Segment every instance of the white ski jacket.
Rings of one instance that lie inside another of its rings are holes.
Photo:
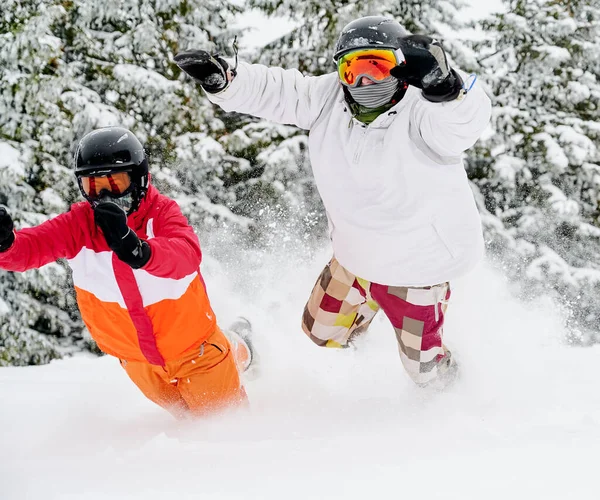
[[[216,94],[207,94],[210,100],[225,110],[249,114],[284,124],[292,124],[309,131],[309,153],[316,184],[327,211],[334,253],[337,259],[347,270],[368,281],[395,286],[428,286],[448,281],[463,274],[475,265],[483,253],[484,246],[480,219],[461,158],[462,153],[473,145],[489,122],[491,111],[491,102],[477,82],[463,99],[445,103],[431,103],[423,98],[419,89],[410,87],[402,100],[367,126],[352,117],[336,73],[315,77],[306,77],[296,70],[240,63],[237,75],[226,89]]]

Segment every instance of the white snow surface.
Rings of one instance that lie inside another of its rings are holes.
[[[356,349],[338,350],[317,348],[299,330],[303,305],[330,252],[325,250],[312,259],[275,250],[245,260],[244,272],[206,257],[203,267],[208,289],[222,326],[241,313],[253,321],[256,346],[261,356],[260,375],[247,383],[252,409],[194,422],[179,422],[140,395],[113,357],[95,358],[81,355],[44,366],[0,369],[0,496],[2,500],[191,499],[362,499],[366,498],[455,499],[596,499],[597,450],[600,437],[599,347],[579,348],[563,345],[559,310],[542,300],[527,304],[519,303],[499,272],[483,265],[455,285],[444,338],[461,362],[462,374],[456,385],[442,394],[416,388],[402,370],[391,325],[383,315],[377,316],[368,334],[357,342]]]

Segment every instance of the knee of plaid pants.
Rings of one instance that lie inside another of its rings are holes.
[[[407,372],[415,383],[422,386],[427,385],[441,376],[447,371],[450,365],[450,353],[443,344],[443,332],[444,318],[450,294],[450,287],[448,283],[426,287],[408,287],[388,286],[376,284],[371,284],[371,294],[381,307],[390,320],[395,331],[401,360]]]
[[[377,303],[369,296],[369,283],[355,276],[338,263],[334,257],[325,267],[317,280],[304,310],[302,320],[302,329],[313,342],[319,346],[339,348],[347,347],[349,340],[360,333],[364,332],[379,309]]]

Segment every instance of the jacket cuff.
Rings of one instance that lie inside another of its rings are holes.
[[[219,105],[232,100],[236,101],[240,99],[238,95],[244,95],[244,80],[247,80],[247,68],[246,70],[247,63],[240,62],[237,69],[236,73],[233,77],[222,90],[213,93],[207,92],[206,97],[213,103]]]
[[[152,255],[151,249],[147,241],[141,240],[140,248],[142,254],[138,261],[130,265],[134,269],[143,269],[149,262]]]
[[[200,84],[205,92],[209,94],[213,94],[221,92],[225,90],[229,85],[235,76],[235,71],[232,71],[228,62],[216,54],[213,58],[217,61],[216,62],[221,66],[222,72],[221,74],[215,73],[213,77],[213,82],[215,83],[209,84],[206,81],[204,84]],[[232,76],[232,80],[229,80],[228,75],[228,71]]]

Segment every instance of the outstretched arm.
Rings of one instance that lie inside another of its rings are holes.
[[[20,272],[41,267],[60,258],[72,258],[77,254],[83,245],[80,225],[75,222],[75,208],[71,211],[60,215],[36,227],[13,231],[12,219],[5,209],[0,209],[0,225],[4,229],[0,232],[3,237],[3,245],[0,241],[0,269]]]
[[[235,111],[271,120],[279,123],[294,125],[306,130],[310,129],[320,114],[327,99],[338,86],[337,75],[331,74],[318,77],[305,76],[295,69],[286,70],[276,67],[268,67],[263,65],[240,63],[237,75],[224,91],[214,94],[207,94],[210,101],[220,106],[226,111]]]
[[[331,74],[318,77],[307,77],[294,69],[288,70],[256,64],[240,63],[235,72],[231,71],[226,61],[218,57],[212,56],[205,51],[198,50],[178,54],[175,58],[175,62],[204,88],[210,101],[220,106],[226,111],[234,111],[268,119],[279,123],[295,125],[308,131],[320,114],[327,99],[339,86],[336,74]]]
[[[436,161],[440,163],[455,163],[460,160],[462,153],[473,146],[489,123],[491,115],[491,102],[477,80],[471,89],[462,99],[441,103],[432,103],[423,98],[416,102],[411,112],[410,131],[411,138],[429,156],[437,156]],[[467,85],[471,83],[467,74],[460,73]]]

